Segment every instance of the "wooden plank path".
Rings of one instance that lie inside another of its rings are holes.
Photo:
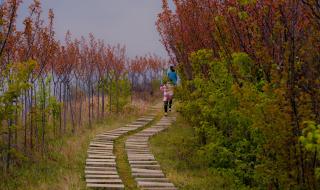
[[[86,182],[88,187],[110,189],[124,189],[124,185],[118,174],[116,166],[116,158],[113,152],[114,146],[114,140],[125,134],[143,127],[145,126],[153,120],[154,120],[155,116],[150,114],[149,116],[139,118],[139,119],[132,123],[120,128],[116,129],[97,135],[90,143],[88,151],[88,156],[86,160],[85,173]]]
[[[159,122],[151,127],[133,135],[128,138],[125,144],[129,162],[131,169],[132,175],[135,179],[139,188],[145,190],[177,190],[177,188],[166,178],[159,165],[152,154],[149,149],[149,144],[148,142],[150,137],[164,130],[170,126],[172,122],[176,118],[170,117],[163,117]]]

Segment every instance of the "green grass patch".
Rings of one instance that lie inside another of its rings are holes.
[[[179,116],[177,116],[177,121],[167,130],[152,138],[151,141],[151,150],[160,164],[167,177],[180,189],[189,190],[222,190],[237,189],[236,186],[234,177],[225,174],[227,172],[220,172],[215,169],[203,167],[197,163],[197,158],[192,154],[196,149],[196,145],[193,144],[193,129]]]

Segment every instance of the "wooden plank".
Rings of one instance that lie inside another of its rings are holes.
[[[168,182],[170,181],[166,178],[137,178],[134,180],[139,181],[144,181],[159,182]]]
[[[150,178],[154,178],[163,177],[161,178],[165,177],[164,174],[158,174],[144,173],[132,173],[132,176],[137,177]]]
[[[100,187],[107,188],[111,188],[116,189],[114,188],[119,189],[124,189],[124,185],[122,184],[99,184],[91,183],[87,183],[87,187]]]
[[[88,153],[89,155],[94,156],[114,156],[113,153],[109,153],[111,152],[107,153],[108,152],[103,153],[89,152]]]
[[[116,157],[112,155],[106,156],[94,155],[90,154],[89,153],[88,158],[100,158],[111,159],[115,159]]]
[[[136,154],[132,155],[128,154],[128,159],[131,160],[139,159],[148,160],[154,160],[156,159],[152,156],[147,156],[142,154],[140,155]]]
[[[86,177],[84,178],[89,179],[90,178],[91,179],[92,178],[97,179],[101,178],[108,179],[119,179],[119,176],[117,175],[103,175],[99,174],[101,175],[88,174],[84,176]]]
[[[94,151],[113,151],[113,147],[109,148],[94,147],[89,147],[89,149],[87,150]]]
[[[137,182],[138,186],[145,187],[173,187],[175,186],[171,183],[163,182],[145,182],[139,181]]]
[[[115,159],[86,159],[87,162],[115,162]]]
[[[143,165],[139,164],[141,165],[137,164],[139,165],[135,164],[131,164],[131,168],[135,168],[148,169],[159,169],[160,170],[161,169],[160,165]]]
[[[116,184],[120,183],[121,185],[122,181],[121,179],[86,179],[86,182],[89,183],[105,183],[112,184]]]
[[[158,162],[156,161],[130,161],[129,159],[129,164],[158,164]]]
[[[128,160],[131,161],[154,161],[156,160],[152,158],[138,157],[128,157]]]
[[[106,166],[116,166],[116,163],[114,162],[86,162],[87,167],[88,166],[93,166],[91,165],[95,166],[97,165]]]
[[[118,175],[117,171],[101,171],[95,170],[97,171],[91,170],[85,170],[85,174],[99,174],[114,175]]]
[[[108,171],[117,171],[116,167],[98,167],[90,166],[86,166],[85,169],[86,170],[90,171],[88,170],[93,170]]]
[[[113,155],[113,152],[112,151],[108,151],[94,150],[88,150],[87,153],[91,153],[104,154]]]
[[[164,173],[160,170],[145,169],[135,168],[131,168],[131,171],[135,173],[151,173],[149,174],[153,173],[151,174],[155,173],[159,173],[163,174]]]
[[[113,147],[113,144],[109,144],[95,143],[90,143],[90,146],[93,147],[107,147],[105,148]]]

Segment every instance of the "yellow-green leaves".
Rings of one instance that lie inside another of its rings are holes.
[[[16,106],[17,99],[25,89],[26,91],[30,86],[28,79],[30,74],[33,70],[35,68],[36,62],[31,60],[26,62],[20,63],[16,63],[7,65],[6,69],[2,71],[1,75],[6,76],[8,76],[3,79],[6,81],[2,81],[2,84],[0,84],[0,89],[2,92],[0,96],[0,120],[8,119],[12,119],[15,110],[17,105]]]
[[[255,4],[256,2],[256,0],[238,0],[239,4],[242,5],[246,5]]]
[[[303,123],[307,126],[305,127],[307,128],[303,129],[302,134],[299,139],[300,141],[305,147],[308,151],[314,151],[320,148],[320,125],[315,123],[316,122],[308,121]]]
[[[238,13],[238,15],[241,20],[246,20],[249,16],[247,12],[246,11],[242,11]]]

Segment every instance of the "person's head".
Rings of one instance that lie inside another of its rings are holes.
[[[173,72],[175,72],[175,68],[174,65],[170,65],[170,70]]]

